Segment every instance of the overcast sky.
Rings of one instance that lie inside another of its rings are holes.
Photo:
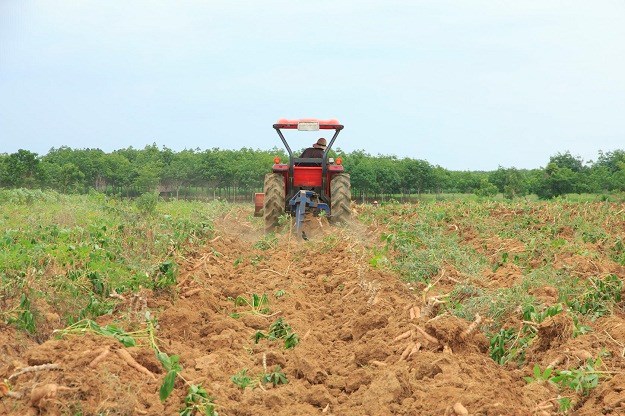
[[[525,168],[544,166],[552,154],[568,150],[586,160],[595,159],[599,150],[625,149],[625,0],[602,1],[504,1],[486,0],[378,1],[356,0],[278,1],[193,0],[181,1],[0,0],[0,153],[12,153],[21,147],[44,155],[51,147],[98,148],[108,151],[130,146],[140,148],[152,143],[178,150],[186,148],[270,148],[282,145],[271,126],[278,118],[337,118],[346,126],[336,144],[345,150],[363,149],[370,153],[423,159],[450,169],[492,170],[499,166]],[[317,135],[293,133],[290,137],[295,149],[311,145]]]

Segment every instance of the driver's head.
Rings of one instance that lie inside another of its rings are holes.
[[[319,138],[315,144],[313,144],[313,147],[316,148],[320,149],[325,150],[326,146],[327,146],[327,142],[325,138]]]

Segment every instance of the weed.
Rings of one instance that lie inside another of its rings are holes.
[[[597,387],[600,378],[605,374],[597,369],[603,364],[601,358],[597,358],[595,359],[589,359],[585,364],[578,368],[573,370],[565,370],[557,371],[553,377],[549,380],[563,388],[567,388],[578,393],[587,394],[592,389]]]
[[[382,268],[389,265],[390,263],[386,255],[386,250],[375,250],[374,248],[374,252],[372,257],[370,258],[369,263],[373,268]]]
[[[234,260],[233,265],[234,267],[238,267],[243,262],[243,258],[241,255]]]
[[[155,193],[149,192],[151,193],[145,193],[140,196],[136,198],[135,203],[137,208],[142,214],[147,215],[153,215],[156,211],[157,204],[159,200],[159,194],[154,192]]]
[[[510,361],[522,362],[525,358],[525,350],[531,339],[525,336],[521,332],[517,332],[513,327],[508,329],[501,329],[490,337],[489,354],[494,361],[502,365]]]
[[[109,301],[103,300],[91,294],[90,294],[88,303],[83,308],[78,311],[77,316],[69,316],[67,319],[70,324],[77,322],[84,319],[92,318],[96,318],[102,315],[108,314],[112,312],[114,307],[114,303]]]
[[[282,289],[279,289],[281,290],[277,290],[274,294],[274,297],[278,298],[278,299],[286,295],[286,291]]]
[[[176,279],[177,269],[175,261],[167,260],[159,265],[157,274],[155,278],[154,287],[158,289],[163,289],[168,287],[173,286],[177,283],[177,277]]]
[[[276,247],[277,245],[278,240],[275,234],[269,234],[265,236],[264,236],[253,245],[254,248],[262,250],[268,250]]]
[[[248,370],[249,369],[245,368],[240,371],[231,377],[231,381],[241,389],[243,390],[248,387],[254,387],[258,382],[247,375]]]
[[[546,368],[543,373],[543,371],[541,371],[540,366],[536,363],[533,369],[533,377],[524,377],[524,380],[529,383],[536,382],[545,381],[549,381],[552,373],[552,368]]]
[[[289,333],[286,337],[285,336],[284,345],[286,349],[291,349],[298,345],[300,340],[299,341],[299,336],[295,333]]]
[[[558,404],[559,412],[564,413],[566,413],[573,408],[573,404],[570,398],[566,397],[562,397],[558,399]]]
[[[593,359],[588,359],[585,364],[576,369],[570,370],[554,370],[548,367],[542,372],[538,364],[535,364],[533,371],[533,377],[524,377],[524,380],[529,383],[536,382],[543,382],[547,381],[556,385],[561,389],[568,389],[586,395],[592,389],[597,387],[600,378],[604,376],[604,372],[597,369],[602,366],[602,359],[600,357]],[[568,410],[571,401],[566,401],[560,402]]]
[[[248,369],[244,368],[232,376],[231,377],[231,381],[241,389],[243,390],[247,388],[254,388],[260,384],[272,384],[274,387],[281,384],[288,384],[288,380],[285,374],[279,365],[277,365],[272,372],[267,373],[267,372],[261,374],[255,377],[248,374]]]
[[[579,297],[568,301],[567,304],[571,309],[583,315],[589,315],[594,318],[600,317],[611,312],[612,304],[621,301],[622,282],[617,276],[612,274],[607,276],[603,279],[597,278],[589,278],[590,288]]]
[[[175,355],[170,356],[164,352],[158,350],[156,354],[158,359],[161,363],[167,372],[159,391],[159,397],[161,401],[165,401],[169,396],[173,390],[175,385],[175,381],[177,376],[183,370],[179,363],[179,356]]]
[[[523,320],[532,322],[539,323],[543,322],[546,318],[555,316],[563,311],[563,306],[560,304],[556,304],[543,309],[542,311],[538,311],[534,305],[530,304],[525,306],[523,310]]]
[[[291,218],[292,218],[289,214],[285,213],[278,217],[278,227],[282,228],[283,227],[286,225],[291,224]]]
[[[59,330],[55,330],[54,334],[61,337],[71,334],[80,334],[91,333],[103,336],[113,337],[126,347],[131,347],[136,345],[136,338],[148,338],[148,331],[139,331],[130,333],[114,325],[109,324],[103,327],[98,324],[94,321],[88,319],[84,319],[73,324],[66,328]]]
[[[10,198],[17,198],[12,204],[8,198],[1,198],[3,215],[0,215],[0,289],[3,301],[14,300],[16,306],[21,300],[21,294],[26,293],[30,308],[16,307],[15,312],[5,310],[0,314],[3,319],[12,319],[15,325],[26,331],[36,330],[37,319],[35,306],[41,298],[70,325],[85,318],[95,319],[99,315],[110,313],[116,302],[107,296],[113,291],[120,294],[144,288],[166,288],[175,283],[177,270],[173,260],[190,246],[203,241],[213,233],[213,219],[223,208],[218,205],[183,201],[158,202],[158,211],[165,215],[138,215],[133,202],[90,195],[60,195],[55,192],[24,191],[2,193]],[[35,202],[26,211],[19,203]],[[76,310],[76,303],[83,309]],[[33,314],[34,321],[30,319],[29,314]]]
[[[25,330],[33,335],[36,331],[36,327],[34,314],[31,310],[31,306],[30,301],[26,295],[22,294],[20,299],[20,303],[18,309],[12,312],[16,312],[18,316],[8,319],[8,323],[15,325],[19,329]]]
[[[615,241],[611,248],[612,254],[611,256],[613,260],[622,265],[625,265],[625,242],[623,236],[618,236]]]
[[[327,253],[332,251],[340,244],[341,240],[336,234],[331,234],[326,236],[322,239],[321,244],[319,250],[323,253]]]
[[[208,395],[207,391],[200,385],[195,385],[193,384],[189,386],[188,392],[184,400],[185,407],[179,411],[179,416],[195,416],[199,415],[212,416],[218,416],[218,414],[215,410],[215,404],[213,403],[214,399]]]
[[[243,296],[238,296],[234,301],[234,306],[247,306],[250,310],[242,312],[236,312],[229,315],[232,317],[237,318],[241,316],[241,314],[247,313],[255,315],[268,316],[271,312],[270,308],[268,307],[269,303],[268,297],[266,294],[260,295],[253,293],[248,300]]]
[[[592,331],[592,328],[588,326],[580,324],[579,319],[575,314],[571,314],[574,326],[573,331],[573,335],[572,333],[573,338],[580,336]]]
[[[253,255],[250,260],[250,264],[254,266],[258,265],[261,261],[265,259],[265,256],[261,255]]]
[[[288,323],[284,322],[282,317],[270,325],[268,333],[265,333],[261,331],[257,331],[252,337],[256,343],[263,339],[271,341],[282,339],[284,340],[284,347],[287,349],[291,349],[299,344],[299,338],[297,334],[293,332],[291,327]]]
[[[263,384],[271,383],[274,387],[280,384],[288,384],[288,380],[286,376],[278,364],[271,373],[266,373],[262,375],[261,380]]]
[[[291,332],[291,328],[289,324],[283,321],[283,318],[278,318],[274,323],[270,325],[269,330],[269,337],[273,339],[284,338]]]

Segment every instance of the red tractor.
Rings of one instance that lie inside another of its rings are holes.
[[[267,231],[272,231],[278,225],[279,217],[286,213],[296,218],[296,230],[299,235],[307,211],[315,215],[321,214],[327,216],[332,223],[345,222],[350,216],[350,203],[351,199],[349,174],[345,173],[341,159],[334,160],[328,157],[329,152],[343,126],[336,120],[326,120],[310,119],[290,120],[282,119],[272,126],[277,132],[289,154],[289,160],[288,164],[280,162],[279,158],[275,158],[272,173],[266,174],[264,182],[264,193],[256,196],[255,202],[257,214],[262,209]],[[299,158],[295,157],[283,134],[281,129],[296,129],[300,131],[334,130],[334,135],[325,149],[321,158]]]

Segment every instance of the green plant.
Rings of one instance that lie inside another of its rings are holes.
[[[284,322],[282,317],[281,317],[271,324],[267,333],[258,330],[252,337],[256,343],[263,339],[271,341],[282,339],[284,340],[284,347],[287,349],[293,349],[299,342],[299,338],[297,334],[293,332],[291,327],[288,323]]]
[[[26,295],[22,293],[20,300],[18,308],[12,312],[17,312],[17,317],[10,317],[7,323],[15,325],[19,329],[25,330],[33,335],[36,331],[36,327],[34,314],[31,310],[31,305],[30,301]]]
[[[323,253],[327,253],[332,251],[336,249],[337,246],[341,243],[342,239],[336,234],[331,234],[324,237],[323,238],[320,245],[319,250]]]
[[[575,314],[571,314],[574,325],[572,337],[574,338],[592,331],[592,328],[589,326],[583,325],[579,323],[579,319]]]
[[[496,333],[491,335],[490,342],[489,354],[497,363],[502,364],[513,360],[521,364],[525,359],[525,352],[537,333],[535,325],[543,322],[546,318],[555,316],[563,311],[563,306],[558,304],[539,310],[532,304],[526,304],[522,309],[522,317],[523,323],[518,331],[515,328],[501,329]]]
[[[230,316],[236,318],[240,317],[242,313],[248,313],[261,316],[270,316],[271,311],[268,306],[269,302],[267,294],[260,295],[253,293],[248,300],[243,296],[238,296],[234,301],[234,306],[247,306],[250,310],[242,312],[237,312],[230,314]]]
[[[278,289],[274,294],[274,295],[276,298],[280,298],[286,295],[286,291],[282,289]]]
[[[245,368],[240,371],[231,377],[231,381],[236,385],[243,390],[248,387],[254,387],[258,382],[247,375],[248,370],[249,369]]]
[[[266,250],[271,249],[277,246],[278,239],[277,238],[274,234],[269,234],[264,236],[253,245],[254,248],[262,250]]]
[[[135,204],[138,210],[143,214],[147,215],[151,215],[155,213],[158,202],[160,198],[157,192],[149,192],[142,195],[135,199]]]
[[[278,226],[281,227],[282,227],[288,224],[291,224],[291,218],[292,218],[289,214],[285,213],[282,213],[278,218]]]
[[[491,336],[489,340],[490,345],[489,348],[489,354],[493,360],[499,364],[504,364],[513,358],[517,358],[517,350],[512,348],[517,338],[517,334],[514,328],[504,329],[503,328]]]
[[[543,371],[541,371],[539,364],[535,364],[533,370],[533,377],[523,377],[525,381],[529,383],[543,381],[549,381],[552,373],[552,368],[546,368],[543,373]]]
[[[250,264],[254,266],[257,266],[260,262],[266,258],[265,256],[261,255],[255,255],[250,258]]]
[[[524,380],[529,383],[536,382],[543,382],[547,381],[556,385],[561,389],[568,389],[586,395],[589,391],[597,386],[601,377],[605,374],[598,369],[602,364],[602,359],[600,357],[593,359],[588,359],[585,364],[576,369],[570,370],[554,370],[551,368],[547,368],[542,372],[538,364],[535,364],[533,371],[533,377],[524,377]],[[560,403],[566,407],[570,402],[565,401]]]
[[[559,412],[564,413],[566,413],[572,408],[573,404],[570,398],[566,397],[562,397],[558,399],[558,404]]]
[[[589,391],[597,386],[600,378],[604,376],[604,372],[597,369],[602,365],[602,359],[599,357],[595,359],[588,359],[586,363],[577,369],[556,371],[555,375],[549,380],[562,388],[567,388],[576,391],[577,393],[588,394]]]
[[[175,355],[170,355],[160,350],[157,343],[155,333],[156,323],[149,311],[145,313],[147,338],[150,346],[153,349],[159,361],[167,372],[162,385],[159,390],[159,399],[164,402],[169,396],[175,387],[176,378],[180,378],[183,382],[189,386],[189,390],[185,400],[186,407],[180,411],[181,415],[185,411],[189,414],[195,415],[199,411],[203,411],[206,416],[218,415],[214,410],[213,400],[202,387],[190,383],[180,374],[183,369],[179,362],[179,356]]]
[[[215,405],[213,402],[214,399],[208,395],[207,391],[200,385],[195,385],[193,384],[189,386],[188,392],[184,400],[185,407],[179,411],[179,416],[195,416],[199,415],[212,416],[218,416],[218,414],[215,410]]]
[[[568,301],[567,304],[571,309],[583,315],[589,315],[596,318],[610,313],[613,304],[621,301],[621,292],[623,284],[621,280],[617,276],[612,274],[607,276],[603,279],[594,277],[589,279],[590,286],[588,290],[579,297]]]
[[[167,260],[159,265],[157,274],[155,278],[154,287],[158,289],[163,289],[167,287],[174,286],[177,282],[176,273],[177,275],[177,270],[176,263],[171,260]]]
[[[374,255],[370,258],[369,263],[373,268],[382,268],[389,265],[389,261],[387,257],[387,250],[382,249],[384,250],[374,250]]]
[[[147,330],[131,332],[128,332],[114,325],[110,324],[102,327],[94,321],[89,319],[83,319],[63,329],[52,332],[57,336],[62,337],[71,334],[80,334],[91,333],[114,338],[126,347],[132,347],[136,345],[136,338],[147,338],[148,334]]]
[[[264,384],[271,383],[274,387],[280,384],[288,384],[288,380],[286,376],[278,364],[271,373],[266,373],[262,375],[261,382]]]
[[[176,378],[182,370],[182,368],[179,363],[179,356],[175,355],[170,356],[164,352],[158,351],[156,354],[158,359],[161,363],[167,372],[159,391],[159,397],[161,401],[165,401],[169,396],[174,389],[175,383]]]
[[[288,334],[287,334],[284,340],[284,347],[287,349],[291,349],[298,345],[300,340],[299,341],[299,336],[295,333],[290,333]]]
[[[532,322],[539,323],[543,322],[546,318],[555,316],[563,311],[563,306],[560,304],[556,304],[543,309],[544,310],[537,310],[535,306],[531,304],[524,306],[523,311],[523,320]]]
[[[269,330],[269,337],[273,339],[284,338],[291,332],[291,328],[289,324],[284,321],[282,317],[279,317],[275,322],[270,325]]]

